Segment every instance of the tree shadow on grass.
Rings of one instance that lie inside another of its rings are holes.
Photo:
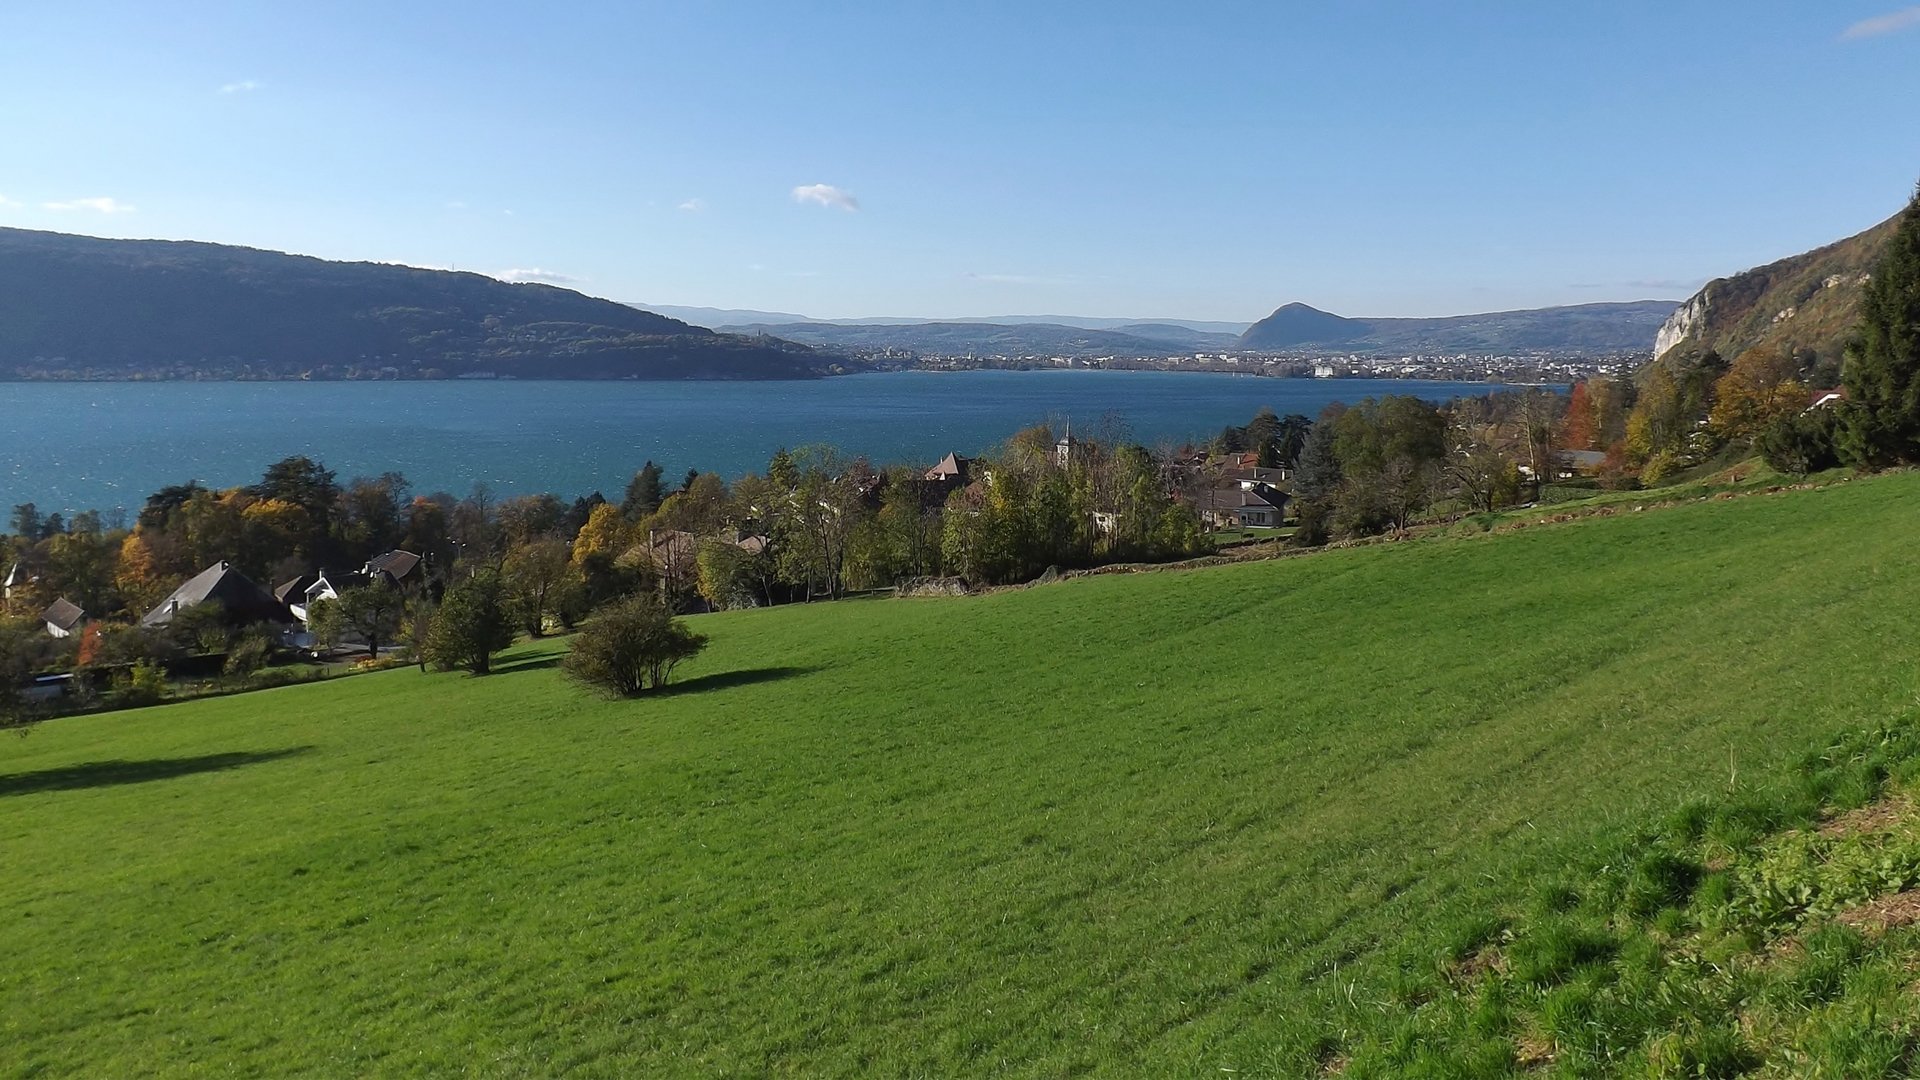
[[[311,745],[261,752],[236,752],[187,757],[140,760],[109,760],[17,774],[0,774],[0,798],[44,792],[114,786],[168,779],[200,773],[221,771],[298,755],[312,750]]]
[[[495,674],[500,674],[552,668],[559,665],[561,656],[547,655],[493,664],[491,670]]]
[[[822,669],[817,667],[780,666],[716,673],[673,682],[641,696],[640,698],[673,696],[714,691],[781,680],[812,673]]]

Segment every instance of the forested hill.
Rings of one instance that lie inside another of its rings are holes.
[[[1248,329],[1238,342],[1240,348],[1267,351],[1334,348],[1363,353],[1424,351],[1442,353],[1524,352],[1541,351],[1594,355],[1651,349],[1658,329],[1677,306],[1676,301],[1641,301],[1624,303],[1604,303],[1436,318],[1345,318],[1298,303],[1286,305]]]
[[[1818,249],[1711,282],[1675,312],[1660,331],[1655,357],[1684,366],[1711,350],[1728,363],[1755,346],[1774,347],[1797,360],[1801,369],[1824,367],[1837,372],[1858,319],[1862,290],[1895,233],[1899,215],[1869,230]]]
[[[803,377],[831,371],[838,358],[795,343],[715,331],[551,285],[508,283],[482,274],[343,262],[212,243],[107,239],[0,227],[0,378],[231,377],[268,376],[430,378],[486,373],[524,378],[758,379]]]

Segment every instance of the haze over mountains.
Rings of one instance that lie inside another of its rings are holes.
[[[1354,320],[1293,302],[1251,326],[1166,319],[1146,321],[1030,316],[921,321],[895,319],[811,320],[793,316],[771,316],[769,321],[731,323],[729,329],[772,335],[825,348],[864,352],[889,349],[948,356],[962,354],[1148,357],[1183,351],[1489,354],[1548,353],[1595,356],[1651,350],[1656,332],[1678,305],[1677,301],[1641,301],[1421,319],[1391,318]],[[693,317],[701,309],[667,308],[669,312]],[[721,318],[737,318],[755,313],[714,311]]]
[[[655,312],[544,284],[513,284],[480,274],[321,259],[212,243],[107,239],[0,228],[0,377],[51,378],[203,377],[428,378],[492,375],[528,378],[754,379],[806,377],[860,368],[846,357],[903,352],[936,356],[1154,357],[1197,352],[1296,352],[1470,354],[1554,353],[1604,355],[1648,350],[1678,303],[1666,301],[1590,305],[1431,319],[1353,319],[1290,303],[1252,326],[1219,321],[1048,316],[1001,316],[933,321],[892,318],[821,320],[774,312],[671,307]]]
[[[348,263],[212,243],[105,239],[0,227],[0,373],[21,377],[375,377],[424,378],[487,374],[528,378],[756,379],[805,377],[830,372],[835,359],[789,342],[729,334],[543,284],[512,284],[479,274],[370,263]]]
[[[820,319],[794,313],[652,304],[641,302],[632,306],[715,329],[760,327],[773,325],[814,324],[849,326],[889,326],[945,324],[1049,325],[1095,330],[1128,330],[1132,328],[1170,326],[1203,333],[1237,336],[1245,331],[1251,323],[1244,322],[1166,318],[1139,319],[1058,315],[1011,315],[953,318],[871,317],[836,319]]]

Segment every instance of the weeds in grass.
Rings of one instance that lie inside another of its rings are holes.
[[[1400,1015],[1354,1050],[1350,1075],[1479,1077],[1550,1068],[1564,1076],[1737,1077],[1762,1069],[1813,1077],[1897,1076],[1914,1055],[1920,1003],[1910,973],[1920,961],[1920,935],[1885,931],[1888,923],[1920,918],[1920,903],[1891,909],[1885,902],[1920,886],[1920,825],[1897,790],[1920,777],[1920,712],[1892,724],[1838,736],[1771,785],[1685,805],[1658,828],[1625,838],[1612,850],[1590,853],[1597,864],[1580,883],[1546,881],[1496,938],[1498,954],[1469,954],[1483,939],[1449,926],[1436,937],[1450,977],[1439,983],[1404,962],[1398,975]],[[1883,911],[1874,934],[1849,925],[1849,914],[1878,901]],[[1887,799],[1853,819],[1836,816]]]

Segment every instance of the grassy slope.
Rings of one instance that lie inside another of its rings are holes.
[[[290,1073],[1035,1075],[1296,1072],[1374,988],[1376,948],[1521,890],[1530,863],[1702,791],[1796,753],[1833,727],[1878,718],[1916,694],[1910,646],[1920,584],[1909,541],[1920,514],[1920,476],[1908,475],[1468,539],[1437,539],[1187,573],[1098,578],[972,600],[860,602],[702,617],[714,642],[679,695],[635,703],[598,703],[559,681],[549,645],[520,649],[521,667],[485,680],[404,672],[50,724],[0,748],[0,1071],[10,1074]],[[219,755],[299,752],[243,763]]]

